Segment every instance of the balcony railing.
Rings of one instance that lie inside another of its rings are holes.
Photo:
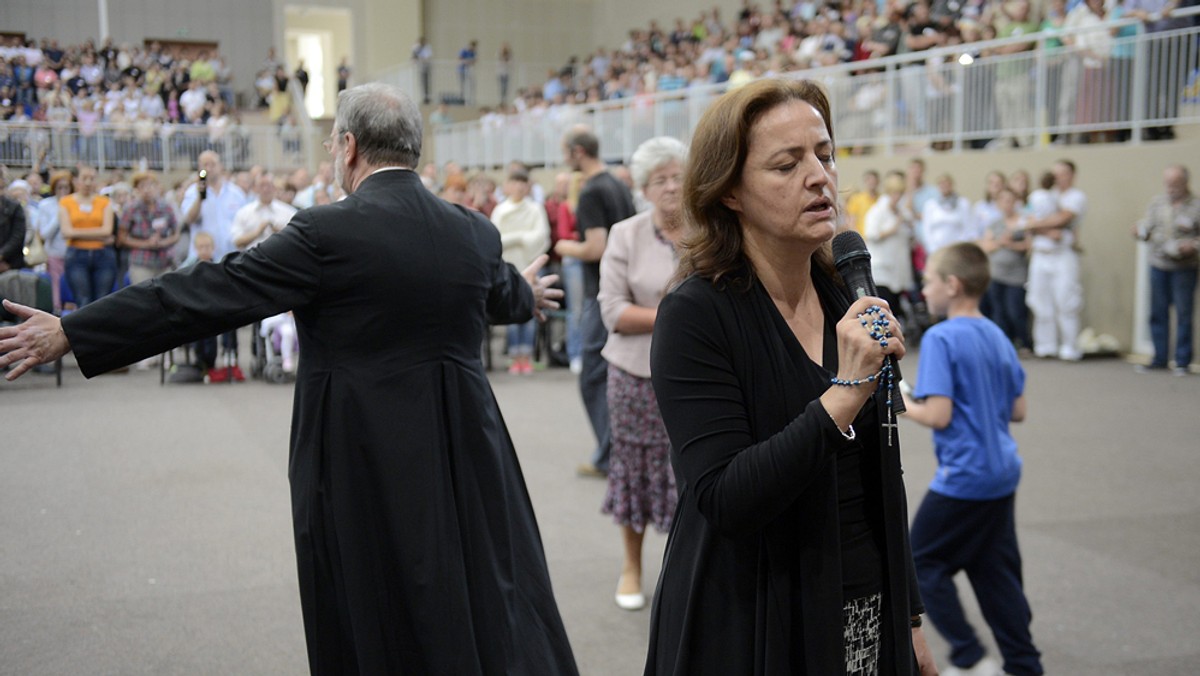
[[[902,145],[933,144],[956,151],[992,142],[1038,144],[1098,132],[1119,132],[1136,144],[1148,128],[1200,122],[1200,69],[1199,29],[1192,27],[1148,34],[1138,20],[1109,22],[1095,29],[1036,34],[943,48],[786,74],[819,81],[830,95],[838,146],[889,152]],[[561,135],[573,124],[589,124],[598,136],[604,161],[626,162],[640,143],[654,136],[669,135],[686,141],[708,104],[725,91],[725,85],[711,85],[594,104],[553,106],[489,121],[474,121],[443,126],[435,130],[435,159],[440,164],[452,160],[468,167],[498,167],[515,158],[535,166],[553,166],[561,162]],[[994,48],[1014,44],[1032,44],[1031,50],[1001,56],[981,56]],[[1196,16],[1200,8],[1176,11],[1176,16]],[[1103,54],[1087,48],[1099,43]],[[1063,45],[1064,36],[1076,44]]]
[[[534,86],[540,92],[550,70],[559,70],[553,64],[522,62],[509,64],[506,69],[498,62],[478,61],[464,76],[456,60],[432,60],[424,74],[418,66],[406,64],[390,68],[377,75],[376,80],[399,86],[419,103],[434,104],[443,103],[481,107],[485,106],[494,108],[500,104],[510,105],[518,89]],[[502,80],[501,73],[507,73],[507,80]]]
[[[74,123],[30,122],[0,122],[0,163],[12,167],[71,167],[78,163],[93,165],[100,169],[148,169],[167,172],[195,168],[197,155],[206,150],[217,150],[227,167],[239,169],[259,164],[272,171],[312,165],[314,149],[321,147],[311,125],[283,128],[272,125],[237,125],[227,128],[222,135],[214,138],[203,125],[156,125],[138,128],[134,125],[99,125],[87,132]]]

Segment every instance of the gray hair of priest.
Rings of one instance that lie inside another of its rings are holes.
[[[631,158],[630,169],[635,185],[640,188],[645,188],[654,172],[674,160],[679,162],[682,168],[686,163],[687,147],[680,141],[672,137],[662,136],[652,138],[642,143],[636,150]]]
[[[336,133],[349,132],[355,137],[359,154],[367,164],[377,166],[390,166],[401,165],[414,169],[418,164],[422,146],[423,123],[420,111],[408,95],[395,86],[379,83],[370,83],[343,90],[338,97],[338,106],[334,127]]]

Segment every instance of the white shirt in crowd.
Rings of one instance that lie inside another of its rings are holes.
[[[942,247],[962,241],[975,241],[981,238],[982,232],[976,232],[971,221],[970,204],[966,198],[959,195],[953,195],[947,199],[939,194],[925,203],[922,210],[922,226],[926,251],[930,255]]]
[[[880,197],[864,215],[864,237],[871,255],[872,276],[877,285],[898,293],[912,287],[914,282],[911,258],[912,230],[904,216],[893,211],[891,197],[885,194]]]
[[[241,249],[247,250],[257,245],[285,227],[296,212],[296,208],[277,199],[265,205],[259,198],[240,208],[235,215],[232,227],[231,240],[235,241],[244,235],[255,232],[264,221],[270,224],[264,228],[263,232]]]
[[[550,230],[545,208],[527,197],[519,202],[506,200],[495,207],[491,215],[491,220],[500,232],[503,251],[502,257],[507,262],[512,264],[520,270],[528,266],[535,258],[548,250],[550,241]]]
[[[236,250],[232,243],[232,224],[238,210],[248,202],[244,192],[230,181],[224,180],[218,192],[212,185],[208,185],[207,196],[200,208],[200,219],[189,226],[192,236],[192,243],[189,249],[189,259],[194,259],[196,255],[194,245],[195,234],[202,231],[210,234],[214,241],[214,260],[218,261],[227,254]],[[181,212],[187,214],[195,200],[199,199],[197,186],[194,184],[188,187],[181,204]]]
[[[293,199],[292,205],[298,209],[305,209],[310,208],[316,205],[315,199],[317,190],[325,190],[331,201],[333,194],[333,186],[324,184],[315,182],[297,193]]]
[[[1036,235],[1032,241],[1032,248],[1036,251],[1054,251],[1071,249],[1075,243],[1078,229],[1086,212],[1087,204],[1086,195],[1077,188],[1072,187],[1062,192],[1056,188],[1048,192],[1047,197],[1053,200],[1054,209],[1048,209],[1049,213],[1035,214],[1036,218],[1043,218],[1060,210],[1071,212],[1074,216],[1069,225],[1062,230],[1062,237],[1056,240],[1044,235]],[[1031,195],[1031,208],[1034,208],[1034,195]],[[1047,212],[1047,207],[1041,207],[1040,211]],[[1045,205],[1049,205],[1048,199]]]

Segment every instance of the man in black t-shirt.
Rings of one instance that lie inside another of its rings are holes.
[[[610,438],[607,399],[607,363],[600,354],[607,339],[607,331],[603,324],[597,299],[600,276],[600,261],[606,247],[608,231],[616,223],[632,217],[636,212],[630,190],[607,171],[599,156],[599,143],[595,135],[585,127],[577,127],[567,133],[563,146],[565,160],[572,170],[582,172],[585,180],[576,209],[576,225],[580,241],[560,240],[555,244],[555,253],[576,258],[583,262],[584,287],[581,329],[583,343],[580,388],[583,401],[597,440],[597,446],[589,462],[580,466],[577,471],[584,476],[605,476],[608,470]]]

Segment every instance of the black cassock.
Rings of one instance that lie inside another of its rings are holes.
[[[344,201],[299,212],[285,229],[244,254],[167,275],[109,296],[65,317],[62,324],[85,375],[89,377],[185,343],[293,309],[301,348],[293,418],[289,470],[301,597],[311,670],[321,674],[574,674],[577,670],[552,592],[540,536],[515,452],[481,363],[480,350],[487,324],[526,321],[532,314],[532,294],[516,269],[502,262],[499,232],[481,215],[436,199],[411,171],[383,171],[368,178]]]

